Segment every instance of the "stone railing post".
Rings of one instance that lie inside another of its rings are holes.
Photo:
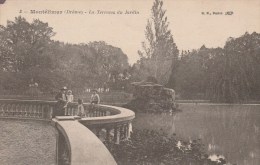
[[[116,124],[114,127],[114,139],[113,137],[114,143],[118,144],[119,143],[118,132],[118,127]]]

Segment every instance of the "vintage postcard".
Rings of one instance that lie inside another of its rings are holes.
[[[260,165],[260,160],[260,51],[260,0],[87,0],[0,0],[0,164],[50,164],[131,165]]]

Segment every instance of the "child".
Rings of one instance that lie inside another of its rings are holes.
[[[85,117],[85,113],[84,109],[83,100],[82,99],[78,99],[78,116],[83,117]]]
[[[73,102],[74,98],[73,94],[72,96],[72,91],[70,90],[68,90],[66,95],[67,101],[65,107],[64,105],[65,109],[65,115],[69,115],[68,108],[67,109],[68,104]]]
[[[74,96],[72,95],[72,91],[70,90],[68,90],[67,95],[67,101],[69,102],[73,102]]]

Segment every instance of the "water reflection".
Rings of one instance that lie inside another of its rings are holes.
[[[260,105],[228,105],[184,104],[179,106],[183,111],[172,116],[155,114],[136,114],[136,118],[133,123],[137,128],[145,128],[158,130],[162,129],[170,135],[175,133],[180,137],[186,140],[201,139],[212,158],[216,156],[225,156],[226,159],[232,163],[235,163],[239,165],[260,165],[260,143],[259,141],[260,137],[259,133],[260,121]]]

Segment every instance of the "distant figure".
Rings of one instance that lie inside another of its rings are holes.
[[[69,104],[73,102],[74,98],[74,97],[71,90],[68,90],[67,93],[66,98],[67,96],[67,102],[65,106],[64,105],[65,109],[65,115],[69,115],[68,112],[68,108],[67,108]]]
[[[85,117],[86,116],[84,108],[83,101],[82,99],[78,99],[78,114],[77,115],[81,117]]]
[[[66,95],[67,87],[62,87],[64,88],[61,88],[59,93],[55,96],[55,100],[57,100],[56,106],[53,112],[53,117],[58,116],[63,116],[65,113],[65,109],[67,105],[67,97]]]
[[[29,92],[30,96],[34,97],[38,97],[40,92],[38,88],[38,83],[34,81],[33,77],[30,81],[29,86]]]
[[[93,104],[99,104],[100,102],[100,98],[97,92],[97,90],[92,90],[93,94],[92,92],[90,103]]]

